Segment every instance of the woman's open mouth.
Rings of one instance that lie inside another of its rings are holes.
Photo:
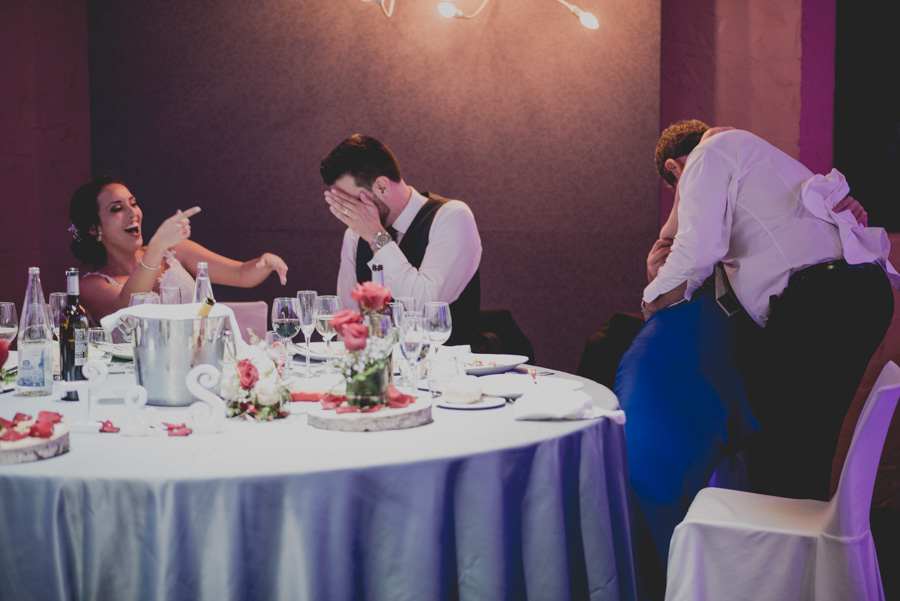
[[[126,233],[135,236],[140,236],[140,223],[135,223],[125,228]]]

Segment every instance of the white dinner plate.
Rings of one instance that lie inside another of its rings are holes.
[[[492,374],[499,374],[513,369],[522,363],[528,360],[528,356],[516,355],[486,354],[471,354],[462,358],[462,363],[466,373],[470,375],[481,376]]]
[[[571,391],[583,388],[583,383],[576,380],[548,376],[538,377],[536,385],[530,376],[523,374],[506,374],[484,375],[479,380],[482,386],[482,393],[486,395],[514,399],[519,397],[529,390],[537,386],[546,390]]]
[[[491,396],[483,396],[480,401],[473,403],[451,403],[442,401],[440,397],[437,400],[436,405],[447,409],[470,410],[475,410],[495,408],[504,406],[506,402],[506,398]]]
[[[326,344],[324,341],[310,342],[310,359],[316,361],[325,361],[328,357],[326,354]],[[332,358],[344,355],[348,352],[345,347],[342,341],[332,340],[331,345],[331,354]],[[295,343],[294,346],[295,359],[305,359],[306,355],[306,344],[305,343]]]
[[[112,352],[112,356],[119,359],[130,360],[134,360],[133,347],[132,343],[118,343],[110,345]]]

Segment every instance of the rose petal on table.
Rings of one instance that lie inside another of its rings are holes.
[[[29,434],[12,428],[6,428],[3,433],[0,437],[0,441],[7,442],[14,442],[21,439],[25,438],[29,436]]]
[[[21,413],[16,413],[16,414],[13,419],[13,423],[18,423],[24,421],[28,421],[32,420],[32,416]]]
[[[48,421],[52,423],[59,423],[61,420],[61,414],[55,412],[47,411],[41,411],[38,416],[37,422],[41,422]]]
[[[346,401],[346,396],[340,395],[334,395],[328,392],[325,397],[321,399],[323,410],[330,410],[335,409],[339,406]]]
[[[359,412],[359,408],[355,406],[347,405],[346,404],[339,406],[335,409],[338,414]]]
[[[290,393],[292,402],[316,402],[323,399],[328,393],[324,391],[317,392],[291,391]]]
[[[383,405],[374,405],[370,407],[365,409],[361,409],[360,412],[363,413],[372,413],[377,411],[381,409]]]
[[[15,422],[7,420],[3,418],[0,418],[0,429],[10,429],[15,428]]]
[[[186,436],[192,433],[192,430],[184,424],[177,425],[166,423],[162,424],[167,427],[168,431],[168,436]]]
[[[50,421],[37,421],[31,427],[28,434],[32,437],[37,438],[49,438],[53,435],[54,429],[54,423]]]
[[[101,422],[100,433],[117,433],[121,430],[119,427],[115,427],[113,423],[109,420],[108,420]]]
[[[388,406],[391,408],[404,408],[415,401],[415,397],[411,395],[407,395],[401,392],[393,386],[389,386],[389,395]]]

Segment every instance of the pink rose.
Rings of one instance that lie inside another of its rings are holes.
[[[345,347],[349,351],[354,351],[361,350],[365,348],[369,332],[369,328],[361,323],[349,323],[344,326],[342,335]]]
[[[392,299],[391,294],[388,287],[370,281],[357,285],[351,292],[351,297],[358,303],[360,307],[373,310],[380,310]]]
[[[338,313],[332,318],[331,323],[338,335],[344,336],[343,330],[347,324],[356,323],[361,322],[362,317],[360,313],[349,308]]]
[[[259,377],[258,371],[249,359],[243,359],[236,367],[240,377],[240,384],[243,389],[248,390],[252,388],[254,384],[258,381]]]
[[[2,368],[8,358],[9,354],[9,342],[5,340],[0,340],[0,368]]]

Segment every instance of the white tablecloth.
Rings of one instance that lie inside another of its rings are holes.
[[[473,411],[433,408],[435,423],[407,430],[367,433],[323,431],[307,426],[305,414],[270,423],[227,421],[224,433],[208,436],[134,438],[116,434],[71,433],[71,452],[52,459],[21,465],[0,466],[0,600],[126,599],[131,600],[192,599],[374,600],[633,599],[635,593],[623,428],[605,419],[564,422],[514,422],[510,406],[496,409]],[[25,399],[10,393],[0,396],[0,416],[10,419],[18,410],[35,415],[44,408],[65,414],[70,405],[53,397]],[[121,392],[134,376],[117,375],[103,385],[98,415],[116,420],[122,411]],[[159,421],[183,421],[178,409],[161,408]],[[585,390],[600,398],[601,386],[585,379]]]

